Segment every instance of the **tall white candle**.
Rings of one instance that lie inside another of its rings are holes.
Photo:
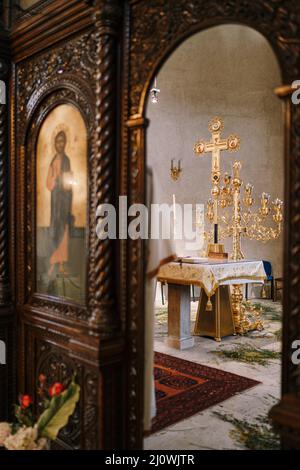
[[[174,225],[175,227],[176,217],[176,203],[175,194],[173,194],[173,213],[174,221]]]

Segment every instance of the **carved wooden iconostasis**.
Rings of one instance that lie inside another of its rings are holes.
[[[38,374],[43,373],[54,379],[69,377],[75,370],[82,390],[80,403],[68,426],[60,435],[55,447],[68,449],[125,448],[130,449],[141,448],[143,435],[144,264],[144,247],[141,240],[99,241],[96,235],[96,207],[102,203],[114,203],[118,194],[128,194],[128,204],[145,202],[145,143],[147,123],[145,116],[146,95],[153,78],[168,56],[185,38],[208,27],[226,23],[239,23],[256,29],[269,41],[279,61],[283,86],[277,91],[284,104],[286,181],[285,210],[285,268],[283,366],[283,399],[271,413],[282,434],[284,447],[300,447],[300,413],[293,411],[299,406],[300,370],[290,360],[292,342],[300,337],[300,258],[300,208],[299,203],[300,107],[291,105],[291,82],[300,78],[299,5],[295,0],[194,0],[94,0],[40,0],[24,10],[19,9],[14,13],[12,27],[7,24],[0,34],[0,77],[8,84],[11,114],[9,121],[6,107],[0,106],[0,247],[0,331],[4,338],[9,338],[8,364],[1,397],[5,397],[6,409],[0,409],[4,417],[16,387],[20,391],[33,392]],[[77,202],[76,220],[70,238],[74,250],[81,250],[83,271],[75,263],[68,267],[74,285],[81,285],[79,297],[61,285],[49,290],[45,279],[49,266],[43,254],[43,233],[49,225],[49,214],[41,212],[41,189],[45,183],[47,167],[51,161],[55,139],[60,131],[65,132],[66,153],[86,195],[86,200]],[[16,334],[15,319],[18,325],[18,370],[13,378]],[[80,121],[81,137],[75,142],[73,119]],[[48,155],[42,165],[43,151]],[[9,193],[7,187],[9,162]],[[74,115],[69,121],[68,112]]]
[[[8,177],[9,143],[9,113],[7,105],[8,101],[10,68],[10,60],[8,32],[4,30],[5,21],[3,5],[1,5],[0,12],[0,73],[1,89],[0,112],[0,335],[1,339],[5,344],[5,364],[0,364],[0,417],[7,420],[11,412],[8,407],[8,403],[12,403],[15,399],[16,377],[15,371],[16,365],[16,325],[14,313],[12,306],[10,285],[9,278],[9,262],[8,243],[9,245],[8,214],[9,210],[8,197],[9,190]]]
[[[38,374],[44,374],[52,381],[67,381],[76,373],[81,389],[80,401],[68,425],[60,434],[53,448],[74,449],[92,449],[124,446],[121,430],[124,417],[123,401],[116,397],[117,391],[124,389],[124,367],[121,359],[124,355],[124,349],[119,331],[121,323],[118,317],[114,265],[116,258],[115,247],[109,242],[100,244],[95,231],[97,206],[102,202],[113,202],[115,187],[114,161],[115,157],[115,121],[118,32],[118,10],[104,14],[98,8],[98,13],[85,2],[71,1],[55,2],[40,2],[17,17],[14,24],[11,44],[13,67],[11,86],[12,105],[15,112],[12,118],[12,141],[10,161],[11,185],[11,234],[11,252],[15,253],[12,275],[19,335],[18,364],[18,390],[33,394]],[[55,175],[55,155],[59,145],[63,146],[64,185],[68,190],[54,195],[51,184]],[[60,243],[55,243],[55,237],[60,240],[60,224],[67,226]],[[103,94],[103,86],[107,79],[110,92]],[[71,206],[71,220],[66,219]]]

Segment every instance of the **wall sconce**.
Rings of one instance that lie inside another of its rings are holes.
[[[150,91],[151,101],[154,104],[158,103],[159,99],[158,96],[160,92],[160,90],[157,86],[157,81],[156,76],[154,82],[154,87],[152,87]]]
[[[172,158],[171,163],[170,174],[173,181],[177,181],[179,178],[182,172],[181,164],[181,160],[178,160],[177,166],[174,166],[174,161]]]

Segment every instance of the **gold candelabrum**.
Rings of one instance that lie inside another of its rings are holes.
[[[227,173],[224,174],[223,181],[224,185],[220,187],[220,196],[218,202],[220,209],[230,209],[230,214],[219,216],[218,220],[220,240],[228,237],[232,238],[232,248],[231,259],[236,261],[244,259],[244,255],[242,251],[241,242],[242,237],[250,239],[265,242],[277,239],[280,235],[282,230],[283,212],[283,204],[281,200],[277,198],[270,204],[270,194],[263,192],[259,200],[259,207],[257,211],[253,211],[255,200],[253,193],[254,189],[253,185],[249,183],[244,186],[243,195],[241,189],[244,183],[240,177],[240,173],[242,166],[240,161],[233,162],[233,172],[232,176]],[[260,313],[249,304],[245,307],[242,302],[243,298],[242,289],[242,285],[234,285],[232,292],[232,303],[237,333],[241,334],[254,329],[263,329],[263,324],[260,318]],[[210,223],[214,223],[213,210],[213,202],[210,198],[207,203],[207,208],[206,215]],[[246,309],[250,310],[250,318],[246,314]]]
[[[232,166],[233,170],[232,176],[225,172],[223,180],[225,185],[220,188],[219,206],[223,209],[230,208],[230,214],[219,216],[220,238],[223,239],[230,237],[232,238],[232,249],[231,258],[234,260],[240,260],[245,258],[241,247],[241,241],[242,237],[263,242],[277,239],[280,235],[282,230],[283,212],[283,202],[277,198],[271,203],[269,194],[263,192],[259,199],[259,208],[255,211],[252,209],[255,203],[255,199],[253,193],[254,189],[253,185],[249,183],[244,186],[244,181],[240,177],[240,172],[242,167],[241,162],[235,161]],[[212,224],[213,220],[211,214],[211,201],[209,200],[207,204],[207,218]],[[244,187],[243,195],[241,190],[242,186]]]

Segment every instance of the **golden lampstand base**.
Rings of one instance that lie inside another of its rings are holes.
[[[225,249],[224,244],[214,243],[210,243],[208,246],[208,252],[207,254],[208,258],[215,259],[228,259],[228,253],[225,252]]]
[[[236,333],[242,335],[254,330],[258,330],[260,331],[264,329],[264,325],[261,319],[261,310],[258,309],[252,306],[250,302],[247,302],[247,306],[243,305],[243,300],[242,285],[233,285],[231,296],[232,307],[233,315],[235,326]]]

